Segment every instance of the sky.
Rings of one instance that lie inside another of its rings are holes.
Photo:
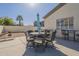
[[[37,15],[36,17],[37,13],[39,13],[40,21],[44,20],[43,17],[51,10],[58,4],[54,3],[0,3],[0,17],[5,17],[6,16],[12,18],[13,18],[13,20],[17,23],[19,22],[15,20],[17,19],[16,18],[18,15],[22,15],[23,19],[24,26],[25,25],[32,25],[35,20],[37,20]]]

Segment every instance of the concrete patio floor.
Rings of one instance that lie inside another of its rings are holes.
[[[78,47],[79,43],[79,42],[69,40],[57,39],[56,38],[55,45],[58,49],[59,50],[66,54],[66,55],[71,56],[79,56],[79,45]]]
[[[34,48],[30,48],[28,47],[27,49],[26,44],[27,44],[26,37],[24,36],[20,37],[13,38],[15,39],[13,40],[4,42],[0,42],[0,56],[79,56],[79,45],[78,47],[79,43],[79,42],[69,41],[70,40],[56,39],[54,42],[54,46],[56,47],[52,48],[45,48],[47,49],[43,52],[36,52],[35,53]]]
[[[21,36],[23,37],[17,37],[13,38],[13,40],[8,41],[0,42],[0,56],[20,56],[24,54],[26,46],[25,47],[26,43],[25,44],[26,41],[25,36]]]
[[[66,40],[60,39],[56,39],[54,42],[54,46],[56,47],[52,48],[45,48],[47,49],[43,52],[36,52],[35,53],[34,48],[26,48],[26,50],[24,54],[26,56],[79,56],[79,45],[78,47],[79,43],[79,42],[77,42]]]

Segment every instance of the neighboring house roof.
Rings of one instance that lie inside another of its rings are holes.
[[[44,19],[51,15],[52,14],[60,8],[66,4],[67,3],[61,3],[59,4],[53,9],[49,12],[43,17]]]

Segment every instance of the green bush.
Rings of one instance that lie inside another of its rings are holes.
[[[0,18],[0,25],[13,25],[14,23],[13,19],[12,18],[4,17],[2,18]]]
[[[4,24],[3,23],[3,19],[0,19],[0,25]]]

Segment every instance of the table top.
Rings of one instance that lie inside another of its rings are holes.
[[[44,41],[43,37],[44,38],[43,36],[45,35],[45,32],[39,32],[41,33],[37,32],[33,32],[29,34],[33,35],[32,36],[36,37],[35,43],[36,42],[42,42],[38,40],[42,39],[40,40]],[[41,35],[41,36],[40,37],[40,35]]]

